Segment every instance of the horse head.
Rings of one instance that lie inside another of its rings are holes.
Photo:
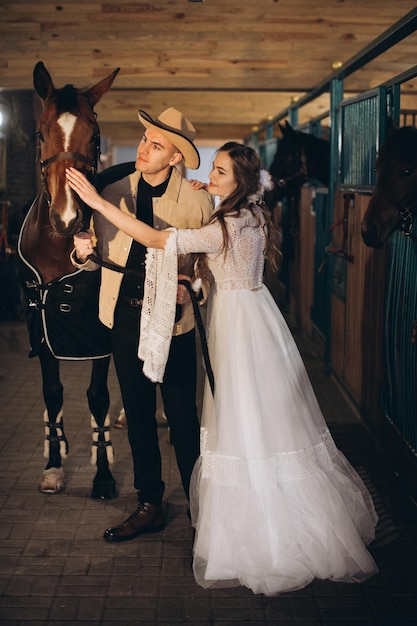
[[[277,194],[281,196],[293,193],[306,182],[307,178],[306,157],[303,147],[302,137],[300,133],[292,128],[292,127],[287,121],[285,125],[279,124],[282,136],[277,142],[277,149],[273,160],[269,170],[271,175],[277,181]]]
[[[35,90],[42,101],[43,111],[38,126],[38,148],[44,194],[47,198],[49,210],[49,221],[54,232],[59,235],[70,236],[76,233],[86,224],[86,207],[75,193],[71,190],[66,181],[65,169],[70,166],[76,167],[92,178],[96,171],[100,153],[100,136],[94,107],[111,86],[120,68],[88,89],[82,90],[69,85],[56,89],[50,75],[42,62],[38,62],[34,69],[33,76]]]
[[[405,235],[410,235],[411,231],[413,218],[417,208],[417,128],[406,126],[398,128],[391,122],[386,142],[382,147],[376,162],[377,179],[374,191],[362,221],[362,237],[365,244],[370,247],[380,248],[384,246],[392,232],[398,229]]]
[[[286,120],[285,125],[279,124],[282,136],[277,143],[277,150],[269,171],[272,177],[276,180],[281,192],[281,196],[294,194],[308,179],[317,179],[327,186],[329,177],[329,163],[330,153],[328,141],[300,131],[295,130]]]

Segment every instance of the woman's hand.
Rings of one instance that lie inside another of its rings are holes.
[[[94,209],[99,211],[103,209],[103,200],[96,190],[94,186],[88,181],[83,173],[72,167],[66,169],[66,177],[69,185],[87,205]]]
[[[66,175],[69,186],[75,191],[86,204],[103,215],[106,219],[119,229],[140,243],[147,247],[163,249],[169,236],[170,232],[165,230],[161,231],[153,228],[135,218],[135,216],[120,210],[120,208],[107,201],[98,194],[95,188],[86,178],[81,172],[72,167],[66,169]]]
[[[191,185],[194,190],[207,189],[207,184],[202,182],[195,179],[190,179],[189,181]]]

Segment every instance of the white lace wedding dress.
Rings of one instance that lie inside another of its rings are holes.
[[[193,566],[196,581],[204,588],[244,585],[256,593],[271,595],[304,587],[315,578],[347,582],[363,581],[377,572],[375,562],[364,546],[373,540],[377,518],[371,497],[359,476],[335,445],[321,412],[294,340],[268,289],[262,283],[264,262],[263,251],[265,244],[263,229],[246,209],[239,218],[226,218],[231,243],[226,258],[222,252],[222,234],[218,222],[197,230],[180,230],[177,234],[178,253],[206,252],[215,281],[208,307],[207,328],[209,351],[215,379],[215,397],[206,383],[201,430],[201,455],[193,471],[191,494],[191,515],[196,530]]]

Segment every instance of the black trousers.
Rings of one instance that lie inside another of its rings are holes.
[[[128,425],[128,436],[131,449],[134,468],[134,486],[137,490],[139,501],[161,505],[165,487],[161,472],[161,456],[159,447],[156,414],[156,384],[151,382],[142,372],[143,363],[138,357],[139,330],[141,307],[134,307],[119,300],[115,313],[115,323],[112,332],[112,346],[115,365]],[[163,382],[160,386],[165,412],[167,419],[185,494],[189,498],[189,485],[191,473],[200,451],[200,429],[196,404],[196,360],[195,329],[183,335],[173,337]]]

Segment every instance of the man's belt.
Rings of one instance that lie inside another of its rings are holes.
[[[143,304],[143,299],[136,298],[131,298],[127,296],[119,296],[122,303],[135,308],[141,307]]]

